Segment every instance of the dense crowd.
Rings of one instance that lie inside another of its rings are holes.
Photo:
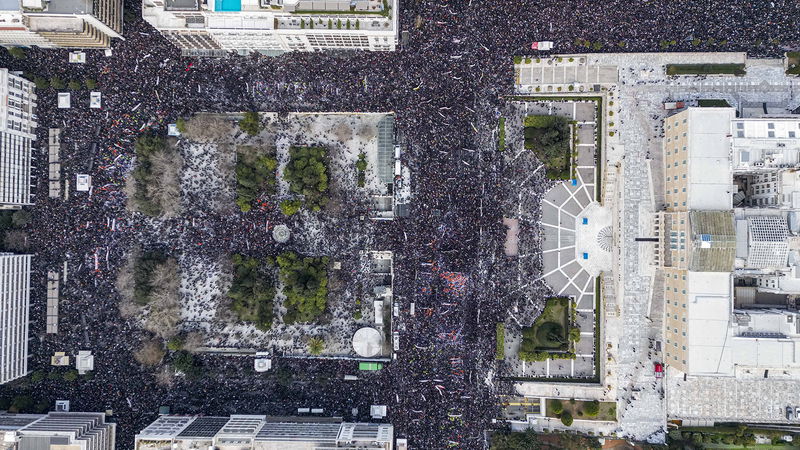
[[[180,413],[228,414],[235,413],[291,414],[297,407],[324,407],[327,413],[365,419],[370,404],[387,404],[398,437],[408,437],[413,448],[484,448],[484,433],[497,413],[496,394],[508,388],[492,377],[494,324],[505,316],[507,304],[495,295],[503,286],[484,261],[501,250],[500,210],[502,158],[493,151],[492,131],[504,95],[513,91],[512,55],[529,53],[532,40],[554,40],[557,52],[608,51],[747,51],[754,55],[773,56],[800,43],[800,3],[789,0],[762,1],[732,0],[654,2],[510,1],[493,2],[408,0],[400,3],[401,29],[410,32],[408,43],[392,53],[339,52],[200,59],[186,58],[139,18],[125,23],[125,40],[115,40],[111,57],[100,51],[87,51],[87,64],[67,64],[67,50],[29,50],[25,60],[0,56],[0,66],[47,78],[96,79],[103,96],[103,109],[89,110],[88,91],[73,92],[73,109],[57,110],[55,89],[39,91],[39,161],[46,157],[47,128],[62,127],[62,165],[64,174],[91,173],[94,193],[53,200],[46,197],[46,170],[40,167],[30,242],[35,267],[32,301],[32,367],[46,370],[53,351],[94,350],[97,369],[94,378],[70,384],[48,379],[36,384],[6,388],[50,401],[68,397],[76,410],[113,410],[119,425],[118,448],[130,448],[133,434],[153,419],[160,404]],[[140,367],[131,355],[144,333],[135,322],[119,319],[114,279],[132,244],[153,245],[207,257],[238,251],[270,236],[249,224],[260,219],[259,212],[229,216],[190,208],[179,218],[156,223],[125,211],[124,177],[131,169],[134,139],[143,129],[164,132],[164,124],[197,111],[396,111],[399,138],[408,149],[404,159],[412,166],[415,197],[411,218],[377,225],[375,247],[395,251],[395,292],[403,307],[401,352],[384,370],[350,383],[341,378],[354,370],[351,362],[281,359],[270,376],[255,375],[250,358],[204,355],[207,377],[177,381],[171,388],[156,383],[153,373]],[[62,285],[61,330],[57,336],[44,336],[46,271],[61,270],[64,259],[70,262],[68,281]],[[410,302],[415,302],[415,316],[408,314]],[[128,4],[127,8],[138,13],[140,5]]]

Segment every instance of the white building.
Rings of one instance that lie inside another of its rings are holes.
[[[289,51],[319,51],[331,49],[382,51],[394,51],[397,43],[398,21],[397,0],[143,0],[143,18],[188,55],[219,56],[233,50],[243,55],[252,52],[274,55]]]
[[[36,97],[33,83],[14,74],[5,69],[0,69],[0,209],[18,209],[24,205],[32,204],[30,189],[31,181],[31,150],[32,142],[35,138],[36,118],[35,112],[36,104]]]
[[[105,414],[88,412],[51,412],[47,414],[18,414],[0,413],[0,450],[53,450],[57,449],[70,450],[115,450],[116,424],[105,422]]]
[[[64,0],[54,1],[32,0],[1,0],[0,5],[0,46],[37,46],[45,48],[109,48],[111,38],[121,38],[123,21],[123,0]]]
[[[249,450],[311,450],[325,448],[371,450],[393,450],[393,427],[389,424],[365,423],[346,423],[337,418],[307,417],[274,417],[254,415],[235,415],[228,417],[163,415],[135,436],[135,450],[178,450],[206,448]]]
[[[28,342],[31,259],[31,255],[15,255],[8,253],[0,253],[0,384],[20,378],[28,373]]]

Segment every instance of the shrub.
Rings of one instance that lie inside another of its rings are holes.
[[[75,91],[80,90],[82,86],[81,83],[75,80],[71,80],[70,82],[69,80],[68,87],[69,89]]]
[[[356,163],[357,177],[357,183],[359,187],[365,187],[366,175],[367,162],[365,153],[361,152]]]
[[[87,89],[92,90],[96,89],[97,87],[97,82],[93,79],[86,79],[85,78],[84,83]]]
[[[570,62],[574,62],[574,59],[575,58],[571,57],[567,60]]]
[[[560,418],[563,425],[567,426],[571,426],[573,423],[573,419],[572,415],[568,412],[565,412],[561,414]]]
[[[186,131],[186,120],[181,117],[176,120],[176,126],[177,130],[181,133],[185,133]]]
[[[324,351],[325,345],[324,341],[319,338],[311,338],[308,342],[308,349],[310,354],[316,356],[320,355]]]
[[[569,85],[568,88],[569,91],[574,91],[575,87],[573,85]]]
[[[551,411],[552,413],[557,415],[561,415],[563,411],[563,404],[560,400],[556,399],[551,401],[550,404]]]
[[[514,56],[514,63],[517,64],[521,64],[523,60],[523,58],[521,56]]]

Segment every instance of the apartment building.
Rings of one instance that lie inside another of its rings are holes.
[[[47,414],[14,414],[2,412],[0,416],[0,434],[3,438],[0,444],[1,450],[115,450],[116,424],[105,422],[105,413],[79,412],[51,412]]]
[[[31,255],[16,255],[8,253],[0,253],[0,384],[6,383],[28,374],[28,340],[30,289]]]
[[[37,46],[47,48],[109,48],[112,38],[121,38],[123,23],[123,0],[60,0],[56,1],[34,0],[5,0],[0,3],[0,46]]]
[[[235,415],[228,417],[196,416],[163,415],[135,436],[135,450],[178,450],[202,448],[249,450],[284,450],[288,449],[307,450],[340,449],[393,450],[393,426],[388,424],[364,423],[347,423],[338,418],[308,417],[275,417],[255,415]]]
[[[664,356],[666,364],[690,375],[738,376],[773,369],[788,376],[800,378],[800,228],[800,184],[794,185],[791,169],[800,163],[797,117],[774,118],[768,117],[737,119],[734,108],[689,108],[665,118],[664,156],[665,204],[658,220],[663,234],[658,258],[664,272],[665,334]]]
[[[35,139],[36,117],[35,113],[36,103],[36,97],[33,83],[5,69],[0,69],[0,209],[18,209],[25,205],[32,205],[31,190],[31,175],[32,143]]]
[[[255,52],[273,56],[290,51],[317,51],[341,49],[347,50],[392,51],[396,49],[398,24],[397,0],[143,0],[143,17],[187,55],[220,56],[232,52],[243,54]]]

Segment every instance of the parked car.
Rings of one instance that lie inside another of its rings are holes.
[[[794,417],[794,410],[791,406],[787,406],[786,409],[786,419],[788,420],[792,420]]]

